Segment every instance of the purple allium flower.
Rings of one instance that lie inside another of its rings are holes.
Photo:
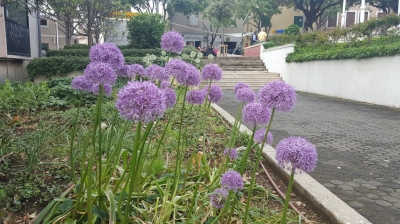
[[[117,72],[117,76],[120,77],[132,78],[133,77],[130,73],[130,65],[125,65],[121,67]]]
[[[259,90],[259,100],[262,104],[267,106],[271,108],[275,108],[279,111],[289,111],[293,108],[295,103],[297,99],[297,96],[293,87],[287,84],[283,81],[274,81],[268,83]]]
[[[150,66],[146,67],[143,75],[146,77],[150,78],[151,79],[155,79],[151,76],[153,75],[153,70],[160,67],[159,65],[155,64],[151,64]]]
[[[222,209],[223,208],[228,196],[228,192],[226,189],[222,188],[218,188],[214,190],[214,191],[210,197],[210,201],[213,207],[220,209]]]
[[[103,84],[103,91],[107,96],[111,96],[112,91],[112,87],[108,84]],[[98,95],[99,95],[100,89],[100,84],[95,84],[93,87],[93,94]]]
[[[103,43],[101,44],[97,44],[91,47],[89,54],[90,59],[91,63],[105,63],[110,64],[113,68],[114,70],[118,70],[122,68],[124,65],[124,58],[121,51],[116,45],[109,43]]]
[[[186,81],[188,77],[187,69],[188,69],[187,63],[180,59],[171,59],[165,66],[165,70],[168,75],[171,75],[176,78],[177,82],[181,84],[184,84]]]
[[[301,137],[292,136],[281,140],[276,147],[276,160],[278,161],[278,165],[293,172],[300,171],[309,172],[313,170],[316,166],[317,162],[317,154],[315,146],[311,143],[305,139]]]
[[[160,85],[161,90],[162,89],[169,88],[170,86],[170,82],[168,81],[162,81]]]
[[[120,90],[117,96],[116,104],[116,108],[119,110],[120,116],[128,120],[132,120],[136,122],[142,121],[146,123],[153,121],[156,119],[161,117],[166,109],[166,100],[163,91],[157,87],[154,83],[147,81],[143,82],[131,81],[127,83],[127,85]]]
[[[187,93],[186,98],[187,103],[191,104],[195,104],[202,105],[204,103],[207,92],[206,91],[206,90],[201,89],[203,90],[192,90]]]
[[[232,148],[230,149],[225,149],[223,153],[224,156],[228,156],[228,152],[229,154],[230,159],[234,160],[237,159],[238,155],[238,151],[237,153],[236,149]]]
[[[164,88],[166,89],[162,89],[162,90],[164,93],[166,100],[166,108],[170,108],[174,107],[174,106],[176,102],[177,98],[176,94],[174,90],[170,88]]]
[[[72,87],[73,88],[80,91],[88,92],[92,92],[93,88],[93,84],[88,81],[85,77],[86,76],[76,76],[72,81],[71,85]]]
[[[164,67],[158,66],[158,65],[152,69],[151,72],[150,77],[153,79],[166,81],[169,80],[169,76],[165,71]]]
[[[185,45],[184,39],[180,33],[175,31],[167,31],[169,32],[164,33],[162,37],[161,38],[161,49],[167,51],[167,52],[180,53],[182,52]]]
[[[244,185],[243,179],[241,175],[236,171],[227,171],[226,173],[221,176],[221,181],[220,179],[221,186],[228,190],[232,190],[236,192],[239,190],[243,189]]]
[[[103,86],[104,92],[109,95],[112,93],[108,90],[115,84],[117,78],[116,73],[113,69],[110,64],[104,63],[90,63],[86,68],[84,71],[84,78],[90,83],[91,83],[93,88],[91,92],[95,93],[93,94],[98,94],[100,84],[104,85]]]
[[[238,90],[244,88],[249,88],[250,90],[250,86],[246,83],[242,82],[240,82],[236,84],[234,88],[234,93],[236,94]]]
[[[214,64],[208,64],[204,66],[202,70],[202,78],[205,80],[211,79],[212,80],[218,81],[222,79],[222,70],[218,65]]]
[[[271,109],[262,105],[262,104],[257,102],[253,102],[244,106],[243,110],[242,111],[242,118],[243,122],[252,126],[253,127],[257,125],[264,124],[268,124],[270,117],[271,113]]]
[[[258,143],[258,144],[262,144],[263,141],[265,136],[266,129],[262,128],[258,130],[257,130],[254,135],[254,141]],[[266,141],[267,144],[272,145],[273,140],[273,136],[271,132],[268,132],[267,138]]]
[[[199,71],[196,67],[191,64],[187,64],[187,72],[188,76],[186,81],[185,81],[184,85],[189,86],[198,86],[200,83],[200,75]]]
[[[209,93],[209,99],[212,103],[216,103],[220,101],[222,98],[223,94],[222,89],[217,85],[213,84],[210,86]],[[207,91],[208,91],[208,86],[206,86],[204,90]]]
[[[135,77],[137,75],[144,75],[145,71],[144,67],[140,64],[132,64],[131,66],[130,64],[129,70],[129,74],[130,76],[128,77]]]
[[[236,99],[241,102],[250,103],[254,101],[256,96],[255,92],[252,89],[248,88],[240,88],[242,89],[238,89],[235,95]]]

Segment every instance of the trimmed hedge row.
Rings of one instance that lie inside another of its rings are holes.
[[[339,44],[337,48],[332,47],[331,49],[323,51],[309,52],[305,51],[299,52],[299,51],[288,54],[286,58],[286,62],[290,63],[291,62],[300,62],[322,60],[328,60],[351,59],[362,59],[375,57],[392,56],[400,53],[400,42],[395,43],[388,45],[366,45],[361,47],[355,48],[342,48],[343,44]]]
[[[87,57],[89,53],[89,49],[64,49],[62,50],[49,50],[46,55],[48,57],[73,56]],[[124,57],[143,57],[147,55],[145,54],[153,54],[157,56],[161,56],[161,50],[159,49],[122,49],[122,54],[123,52]]]
[[[31,80],[35,77],[39,75],[44,75],[49,78],[58,74],[62,76],[75,71],[83,71],[90,62],[89,57],[83,57],[69,56],[67,57],[54,57],[36,58],[30,62],[27,66],[28,76]],[[141,57],[125,57],[125,64],[140,64],[144,65],[143,58]],[[153,63],[155,64],[162,65],[163,61],[157,58]]]

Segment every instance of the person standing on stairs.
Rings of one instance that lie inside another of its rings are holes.
[[[258,31],[255,31],[252,36],[252,37],[250,45],[251,47],[254,43],[258,42],[258,35],[257,37]]]
[[[258,35],[258,42],[266,42],[267,40],[267,35],[264,28],[261,28],[261,31]]]

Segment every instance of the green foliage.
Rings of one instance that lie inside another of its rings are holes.
[[[270,21],[273,16],[281,13],[279,6],[276,1],[272,0],[238,0],[237,3],[236,15],[240,18],[245,18],[248,13],[250,12],[250,14],[249,14],[254,21],[254,25],[259,29],[264,26],[269,27],[271,27],[271,23]],[[262,20],[264,17],[267,21],[263,21],[267,24],[262,24]]]
[[[53,57],[72,56],[87,57],[89,53],[89,49],[66,49],[64,50],[49,50],[46,55],[48,57]],[[147,55],[145,54],[153,54],[157,56],[159,56],[161,51],[160,49],[134,49],[126,47],[127,48],[123,47],[121,50],[125,58],[126,57],[143,57]]]
[[[140,13],[140,14],[130,19],[127,23],[127,30],[129,31],[128,38],[130,45],[134,48],[160,48],[160,43],[161,37],[166,29],[167,28],[166,24],[168,23],[164,20],[162,20],[162,16],[159,14],[154,14]]]
[[[36,76],[40,75],[44,75],[49,78],[56,75],[60,75],[62,76],[74,71],[82,71],[89,63],[89,57],[75,57],[69,56],[67,57],[52,57],[36,58],[28,63],[27,67],[28,77],[32,80]]]
[[[37,110],[38,109],[45,105],[49,98],[50,90],[46,83],[37,84],[30,82],[21,83],[15,82],[11,82],[6,79],[6,83],[0,86],[0,98],[2,99],[2,103],[0,105],[0,111],[13,114],[19,114]]]
[[[293,24],[289,26],[285,29],[284,33],[287,35],[293,36],[300,35],[300,29],[297,25]]]
[[[68,44],[70,45],[66,45],[65,44],[64,49],[89,49],[89,46],[86,44]]]
[[[289,54],[286,59],[286,62],[299,62],[321,60],[329,60],[350,59],[352,58],[359,59],[375,57],[392,56],[400,53],[400,38],[399,37],[395,38],[380,38],[376,40],[372,39],[371,43],[368,42],[368,40],[361,41],[354,43],[334,43],[326,44],[318,46],[314,45],[309,45],[302,47],[296,47],[294,52]],[[398,39],[396,40],[392,40],[390,39]]]

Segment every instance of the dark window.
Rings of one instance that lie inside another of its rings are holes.
[[[26,3],[22,1],[15,1],[11,2],[8,2],[5,9],[6,19],[16,23],[23,26],[28,27],[27,7]]]
[[[43,26],[48,26],[48,21],[45,19],[40,19],[40,25]]]
[[[350,27],[354,25],[355,23],[355,12],[347,12],[346,19],[346,27]]]
[[[49,43],[42,43],[42,50],[46,50],[46,52],[49,48]]]
[[[381,17],[385,16],[387,14],[383,12],[378,12],[377,15],[378,18]]]
[[[303,27],[303,16],[294,16],[294,24],[298,26],[299,27]]]
[[[368,12],[363,12],[365,13],[364,16],[364,21],[368,21]],[[361,21],[360,17],[361,19],[361,11],[359,14],[359,19],[358,17],[359,20],[357,21]]]
[[[328,19],[327,23],[327,27],[336,27],[337,25],[337,15],[334,15]]]

